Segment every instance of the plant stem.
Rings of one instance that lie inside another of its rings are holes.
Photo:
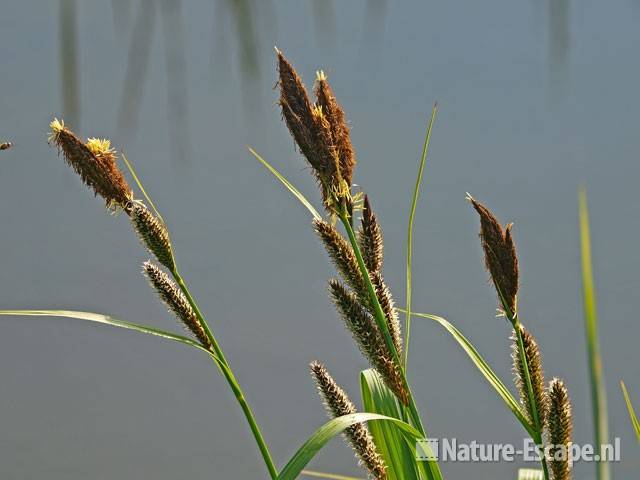
[[[360,250],[344,203],[342,203],[339,213],[339,217],[344,226],[355,254],[360,271],[367,288],[372,306],[375,314],[374,317],[378,326],[382,333],[388,350],[391,352],[394,362],[398,365],[401,375],[404,387],[408,393],[410,411],[414,425],[422,434],[426,436],[426,432],[423,426],[412,394],[409,386],[407,382],[403,366],[388,329],[386,317],[381,307]]]
[[[278,472],[272,459],[269,449],[258,425],[252,410],[247,401],[241,388],[232,371],[220,346],[212,331],[198,307],[177,268],[170,271],[190,304],[201,323],[210,342],[214,353],[218,360],[216,362],[228,383],[236,398],[243,412],[252,432],[263,458],[271,478],[275,480],[278,476]]]
[[[546,456],[543,448],[542,431],[542,427],[538,412],[532,383],[529,368],[526,357],[523,339],[520,327],[520,322],[517,315],[513,315],[507,310],[505,310],[511,323],[513,324],[516,335],[519,354],[521,362],[523,366],[525,383],[527,388],[527,394],[533,421],[535,433],[532,437],[540,452],[541,462],[545,480],[549,480],[549,475]]]

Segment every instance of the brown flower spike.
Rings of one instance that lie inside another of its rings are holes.
[[[370,204],[369,197],[365,194],[364,201],[364,205],[361,222],[361,228],[358,233],[358,242],[367,268],[370,273],[381,272],[383,263],[383,241],[382,230],[378,221],[377,217],[373,211]]]
[[[333,198],[350,200],[350,190],[355,158],[349,135],[349,129],[344,119],[344,113],[329,88],[325,76],[319,76],[318,90],[319,96],[317,105],[312,104],[300,77],[291,64],[279,50],[277,52],[280,94],[280,103],[283,118],[293,138],[312,168],[315,176],[319,183],[326,208],[332,213],[335,208]]]
[[[511,232],[511,224],[507,225],[504,230],[491,211],[468,195],[468,199],[479,215],[481,223],[480,235],[484,252],[486,269],[488,269],[499,296],[504,309],[509,311],[505,312],[512,318],[516,313],[519,276],[517,255]]]
[[[173,312],[184,325],[205,348],[211,348],[211,343],[201,323],[187,299],[181,291],[162,269],[152,263],[148,261],[143,263],[143,272],[148,278],[152,286],[156,291],[169,310]]]
[[[408,393],[404,386],[400,369],[394,360],[375,321],[371,315],[359,302],[357,296],[348,290],[342,283],[335,279],[330,279],[329,284],[330,294],[335,305],[362,353],[383,378],[385,383],[404,405],[408,405],[409,397]]]
[[[51,132],[48,140],[53,143],[62,151],[67,162],[80,176],[84,183],[92,189],[94,193],[104,198],[108,207],[119,207],[124,208],[133,198],[133,193],[124,176],[117,166],[114,152],[108,140],[91,139],[85,144],[70,130],[65,126],[63,122],[55,119],[50,123]]]
[[[571,406],[567,389],[563,382],[559,378],[555,378],[550,382],[549,389],[550,404],[548,430],[548,440],[551,447],[549,453],[551,457],[550,465],[553,475],[554,480],[571,480],[571,463],[567,455],[571,444],[572,428],[572,415]]]
[[[545,386],[544,374],[541,354],[537,343],[532,334],[521,325],[519,325],[523,341],[525,356],[528,368],[534,396],[534,401],[540,425],[544,427],[548,416],[549,406],[549,402],[547,393]],[[526,382],[525,371],[523,363],[519,352],[517,338],[514,330],[511,338],[512,342],[512,350],[513,368],[516,386],[519,393],[521,402],[527,414],[529,421],[533,423],[533,414],[528,390]]]
[[[322,363],[315,361],[310,364],[310,371],[315,380],[318,390],[322,397],[329,414],[334,418],[356,413],[356,408],[345,392],[335,381]],[[385,480],[387,476],[384,462],[377,450],[366,424],[360,423],[348,427],[345,431],[345,435],[359,459],[362,466],[367,469],[371,476],[378,480]]]
[[[350,137],[350,130],[347,124],[344,111],[341,106],[337,101],[324,73],[321,70],[317,75],[315,90],[317,101],[317,105],[321,107],[322,111],[330,126],[334,145],[339,159],[340,173],[344,181],[350,186],[352,181],[353,171],[356,163],[355,154]]]
[[[134,228],[143,244],[157,259],[161,264],[171,270],[175,270],[175,264],[169,234],[163,222],[155,215],[142,203],[136,201],[131,203],[125,208],[129,214]]]

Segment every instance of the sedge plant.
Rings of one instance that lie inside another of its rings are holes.
[[[271,479],[291,480],[303,474],[321,478],[343,479],[347,477],[304,469],[330,439],[342,432],[366,475],[377,480],[444,479],[436,458],[427,454],[426,461],[416,455],[416,441],[429,435],[407,378],[411,317],[433,320],[451,335],[540,449],[540,469],[521,470],[519,479],[570,480],[572,473],[566,451],[571,443],[572,425],[571,406],[566,384],[556,377],[547,384],[542,367],[542,355],[534,335],[524,325],[518,309],[519,265],[511,225],[503,227],[492,212],[469,195],[468,200],[480,217],[480,237],[486,268],[497,293],[500,310],[512,335],[512,361],[518,399],[514,396],[467,338],[455,326],[440,316],[412,311],[412,232],[436,111],[435,105],[428,123],[411,204],[408,229],[405,308],[398,308],[383,274],[384,256],[383,230],[373,207],[373,196],[353,187],[356,159],[346,115],[323,72],[317,73],[312,101],[297,71],[281,51],[277,51],[279,103],[283,120],[318,183],[323,208],[317,209],[297,188],[253,149],[249,151],[310,211],[313,228],[336,269],[337,277],[328,280],[328,294],[347,330],[371,367],[359,373],[362,413],[345,390],[335,380],[324,363],[313,361],[309,369],[331,419],[315,431],[284,465],[278,469],[251,408],[211,326],[195,300],[179,270],[169,228],[147,194],[129,162],[123,157],[138,189],[132,188],[117,163],[117,154],[107,139],[81,139],[61,121],[53,120],[49,140],[62,154],[65,160],[97,197],[101,196],[109,210],[123,212],[152,259],[143,263],[142,270],[153,290],[189,333],[188,337],[94,313],[65,310],[1,310],[0,315],[67,317],[106,324],[173,340],[206,353],[221,372],[242,411]],[[405,315],[404,332],[400,320],[400,313]]]

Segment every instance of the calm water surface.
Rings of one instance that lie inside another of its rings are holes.
[[[309,361],[321,358],[354,398],[358,397],[358,371],[366,366],[324,295],[326,280],[333,272],[311,230],[309,215],[247,154],[246,145],[254,146],[317,203],[314,183],[288,136],[276,108],[274,44],[284,51],[309,83],[320,68],[326,71],[350,118],[359,161],[355,181],[371,195],[386,234],[386,278],[401,302],[404,288],[405,224],[427,115],[434,100],[440,105],[415,233],[414,307],[447,316],[470,338],[506,381],[510,381],[508,327],[494,316],[496,303],[482,265],[475,215],[463,199],[467,190],[489,205],[505,221],[513,221],[522,269],[521,312],[542,345],[547,373],[566,377],[574,402],[576,442],[590,441],[591,429],[581,312],[576,190],[584,183],[589,190],[605,372],[608,384],[612,435],[622,437],[624,463],[612,467],[617,479],[633,478],[640,469],[640,458],[617,384],[623,378],[640,406],[640,369],[637,359],[640,251],[638,110],[640,1],[496,0],[447,2],[335,1],[54,1],[4,2],[0,19],[0,140],[11,139],[16,147],[0,153],[0,211],[2,255],[0,302],[2,308],[70,308],[100,312],[179,331],[138,273],[145,256],[123,216],[108,216],[46,143],[47,124],[55,114],[84,136],[107,136],[132,159],[171,227],[182,269],[227,351],[280,465],[326,418],[306,369]],[[263,466],[232,396],[207,359],[182,347],[129,333],[61,320],[7,318],[0,324],[0,474],[5,479],[266,478]],[[523,431],[452,340],[437,325],[414,320],[410,377],[431,435],[496,443],[520,442]],[[443,464],[446,478],[514,478],[518,464]],[[337,439],[316,458],[313,468],[359,475],[350,452]],[[593,466],[579,464],[575,478],[593,478]]]

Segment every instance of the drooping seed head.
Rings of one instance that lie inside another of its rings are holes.
[[[359,423],[348,427],[345,431],[345,436],[359,459],[361,466],[367,469],[371,476],[378,480],[383,480],[387,478],[386,469],[384,462],[376,447],[365,423]],[[329,414],[333,418],[356,413],[356,409],[346,393],[335,381],[322,363],[315,361],[310,364],[310,370]]]
[[[570,401],[567,388],[560,379],[555,378],[550,382],[549,389],[550,407],[549,411],[548,432],[548,441],[551,446],[549,454],[551,458],[550,465],[553,475],[554,480],[571,480],[571,460],[569,457],[569,451],[572,441],[572,413]]]
[[[157,259],[163,265],[171,270],[175,270],[175,264],[169,234],[164,223],[143,204],[137,201],[133,201],[125,208],[130,216],[132,224],[142,243]]]
[[[381,308],[385,315],[388,329],[399,357],[402,356],[403,343],[400,323],[393,298],[380,272],[377,272],[371,275],[371,279]]]
[[[172,313],[173,312],[184,325],[205,348],[211,348],[211,343],[198,317],[185,296],[176,285],[163,270],[149,261],[143,263],[143,272],[147,277],[161,299]]]
[[[133,192],[122,173],[117,166],[114,152],[111,148],[108,140],[91,139],[85,144],[70,130],[65,126],[63,121],[54,118],[50,125],[51,131],[49,137],[49,141],[55,144],[64,155],[65,160],[80,176],[83,182],[97,194],[104,198],[108,207],[123,207],[133,199]]]
[[[353,249],[347,240],[338,231],[332,224],[320,219],[315,219],[313,222],[314,229],[322,241],[328,254],[341,276],[346,282],[356,293],[361,302],[369,309],[370,305],[369,295],[363,278]]]
[[[356,163],[355,154],[350,137],[350,129],[346,121],[345,114],[341,106],[337,101],[324,72],[321,71],[317,73],[315,89],[317,104],[321,107],[325,117],[330,124],[333,141],[339,160],[339,166],[341,177],[349,187],[351,186],[354,168]]]
[[[358,242],[366,265],[369,272],[373,273],[382,271],[383,257],[383,241],[382,230],[375,214],[372,209],[368,196],[364,195],[364,205],[362,213],[361,228],[358,233]]]
[[[516,313],[519,276],[518,261],[511,232],[512,224],[507,225],[504,230],[491,211],[468,195],[468,199],[479,215],[481,223],[480,236],[484,253],[486,267],[490,273],[503,307],[511,317]]]
[[[375,321],[371,315],[360,303],[356,295],[347,289],[342,283],[332,278],[329,282],[329,293],[339,313],[362,353],[381,376],[389,388],[404,405],[408,405],[409,397],[403,382],[400,368],[394,360]]]
[[[544,373],[542,363],[542,357],[537,342],[534,337],[529,331],[519,324],[524,347],[524,351],[534,396],[533,400],[535,405],[540,424],[543,428],[548,418],[549,402],[547,393],[545,386]],[[522,361],[518,347],[518,341],[514,330],[511,338],[512,342],[512,350],[513,370],[517,389],[520,397],[521,403],[524,408],[530,422],[534,424],[534,418],[529,394],[526,382],[525,371],[525,367]]]

